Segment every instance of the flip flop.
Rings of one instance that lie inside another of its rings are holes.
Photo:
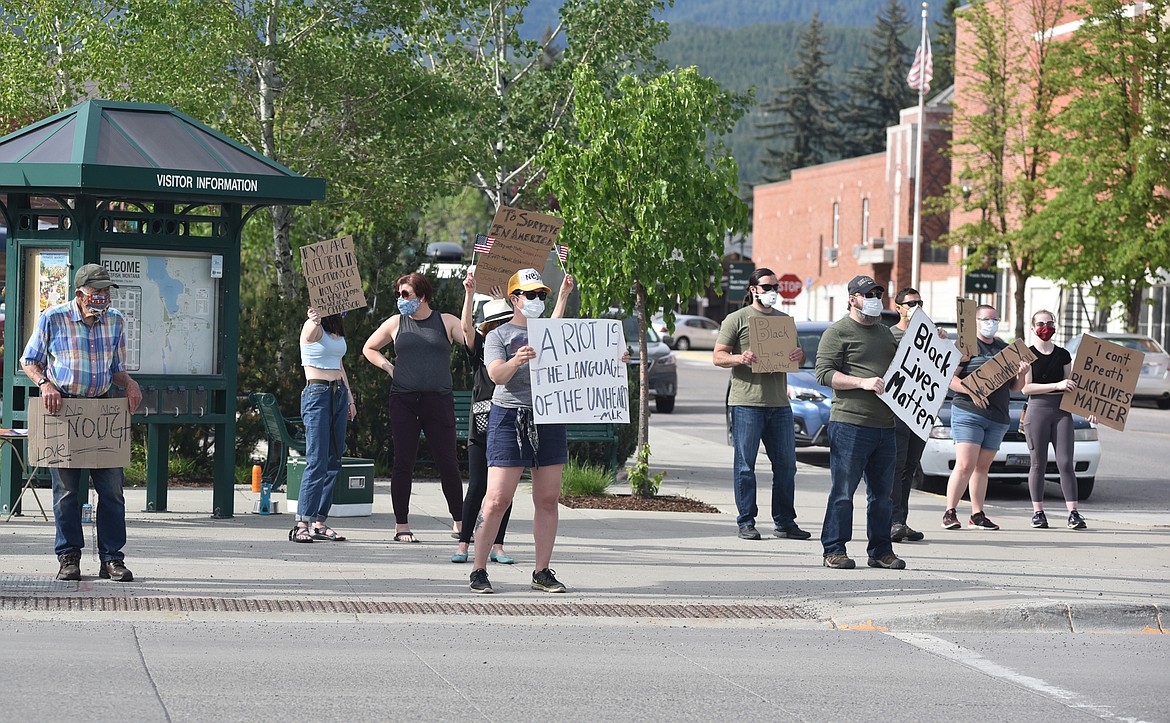
[[[411,531],[403,531],[399,532],[396,532],[393,538],[394,542],[413,543],[418,543],[419,541]]]

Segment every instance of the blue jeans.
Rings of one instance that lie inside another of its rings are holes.
[[[891,497],[896,457],[896,433],[894,428],[883,429],[838,422],[829,422],[831,487],[821,537],[824,554],[846,553],[846,544],[851,540],[853,521],[853,497],[863,475],[867,485],[867,552],[870,558],[879,558],[893,552],[890,534],[892,511]]]
[[[88,469],[93,487],[97,493],[98,503],[96,511],[97,543],[100,561],[125,559],[122,550],[126,541],[125,501],[123,494],[124,475],[122,468]],[[81,475],[84,470],[52,467],[50,473],[53,484],[53,502],[56,534],[55,551],[57,555],[73,552],[79,553],[84,547],[84,537],[81,519],[81,500],[78,493]]]
[[[730,407],[734,450],[733,487],[738,512],[737,523],[740,527],[754,524],[758,512],[755,467],[761,440],[772,467],[772,488],[771,509],[775,527],[781,530],[796,526],[794,503],[796,465],[795,450],[795,434],[791,407],[761,407],[734,405]]]
[[[326,521],[332,503],[335,481],[341,469],[348,415],[348,390],[341,382],[334,384],[307,384],[301,396],[301,413],[306,438],[305,467],[298,496],[296,521]]]

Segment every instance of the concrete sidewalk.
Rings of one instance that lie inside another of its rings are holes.
[[[940,530],[941,499],[917,491],[912,498],[911,524],[927,533],[926,541],[895,546],[909,569],[893,571],[865,567],[864,490],[858,492],[851,554],[861,566],[853,571],[822,568],[819,535],[829,484],[827,470],[802,464],[798,473],[797,507],[800,525],[814,534],[811,540],[738,540],[730,482],[731,449],[664,430],[652,430],[653,468],[667,471],[663,494],[683,494],[719,507],[723,514],[636,512],[563,508],[553,567],[572,592],[561,597],[530,590],[532,505],[524,485],[516,500],[507,546],[517,565],[489,565],[496,596],[472,595],[466,586],[471,566],[448,561],[455,546],[438,483],[416,482],[410,519],[421,544],[393,543],[388,480],[378,480],[372,517],[332,518],[331,524],[350,539],[343,543],[292,544],[286,538],[291,515],[250,515],[256,495],[238,486],[235,519],[212,520],[210,489],[170,489],[167,512],[145,513],[145,489],[128,489],[129,541],[124,552],[137,580],[126,585],[98,579],[93,548],[84,550],[81,583],[56,582],[52,523],[26,515],[0,527],[0,618],[54,617],[61,609],[116,616],[230,614],[246,618],[255,610],[347,618],[364,613],[693,618],[704,619],[767,619],[782,625],[919,630],[1170,631],[1170,529],[1139,513],[1096,515],[1087,504],[1088,531],[1030,529],[1030,509],[988,507],[989,514],[1005,528],[997,532]],[[766,493],[760,495],[760,531],[771,532]]]

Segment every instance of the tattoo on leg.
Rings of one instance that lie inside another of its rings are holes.
[[[474,526],[473,531],[478,532],[482,526],[484,520],[482,510],[477,516]]]

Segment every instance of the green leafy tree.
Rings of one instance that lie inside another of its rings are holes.
[[[916,92],[910,89],[906,81],[906,73],[911,61],[911,52],[904,40],[911,26],[901,0],[890,0],[885,8],[879,13],[866,46],[866,60],[864,65],[851,70],[846,103],[841,113],[841,153],[844,158],[880,152],[885,149],[887,128],[899,122],[900,111],[916,102]]]
[[[1061,0],[1030,0],[1026,9],[1027,28],[1018,26],[1020,19],[994,10],[986,3],[974,3],[960,18],[971,25],[971,45],[960,49],[972,60],[969,76],[964,78],[966,102],[956,110],[951,151],[960,181],[950,187],[950,197],[930,204],[932,209],[953,206],[969,213],[979,212],[980,220],[964,223],[948,234],[947,241],[969,248],[969,267],[1006,259],[1013,275],[1013,302],[1015,336],[1025,338],[1025,291],[1027,280],[1040,270],[1039,245],[1034,219],[1043,207],[1054,150],[1051,132],[1057,90],[1053,82],[1052,58],[1056,45],[1049,33],[1064,10]]]
[[[1069,284],[1087,284],[1104,310],[1117,305],[1124,308],[1126,328],[1135,331],[1142,308],[1142,292],[1152,284],[1157,270],[1170,267],[1170,248],[1166,224],[1170,201],[1167,197],[1166,90],[1167,31],[1164,25],[1166,2],[1158,2],[1147,13],[1131,16],[1132,4],[1118,0],[1091,0],[1081,8],[1088,17],[1060,52],[1061,89],[1069,94],[1068,104],[1055,120],[1061,155],[1051,170],[1051,181],[1059,190],[1037,221],[1038,235],[1052,240],[1043,249],[1044,264]]]
[[[836,112],[833,95],[826,80],[826,71],[829,66],[826,56],[823,27],[816,13],[801,37],[797,65],[788,70],[793,82],[760,108],[764,119],[757,124],[760,139],[768,143],[761,162],[767,170],[764,175],[766,181],[776,181],[788,178],[793,169],[814,165],[836,158],[835,150],[839,145],[839,130],[834,118]]]
[[[565,222],[563,237],[574,252],[570,258],[572,272],[591,281],[580,286],[584,312],[597,313],[616,301],[637,318],[639,331],[639,404],[637,449],[642,462],[648,454],[647,315],[661,306],[670,326],[677,301],[699,295],[720,272],[725,234],[747,227],[748,210],[737,194],[737,167],[720,140],[743,112],[748,98],[723,92],[715,81],[701,77],[694,68],[678,70],[646,80],[626,75],[610,93],[591,69],[583,65],[575,73],[578,137],[572,140],[553,134],[539,161],[548,167],[544,188],[557,197]]]

